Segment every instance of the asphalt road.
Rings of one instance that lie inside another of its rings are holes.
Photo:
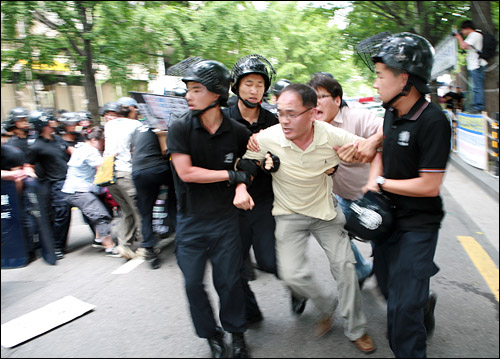
[[[92,233],[82,221],[79,211],[73,210],[68,254],[53,267],[39,259],[22,268],[1,270],[1,324],[7,322],[69,295],[96,306],[95,310],[35,338],[10,349],[2,347],[1,358],[71,358],[96,357],[173,358],[210,357],[208,343],[196,336],[191,322],[181,274],[173,253],[174,243],[166,241],[161,254],[162,266],[159,270],[151,270],[148,264],[139,260],[127,261],[122,258],[107,258],[97,249],[91,247]],[[460,179],[460,174],[450,170],[442,192],[447,213],[441,230],[435,260],[441,270],[431,281],[431,289],[439,295],[436,310],[436,330],[433,338],[428,341],[428,356],[444,358],[499,358],[499,309],[498,300],[460,241],[458,237],[472,237],[485,249],[495,264],[498,279],[498,237],[490,239],[498,230],[498,201],[492,203],[482,191]],[[299,358],[364,357],[343,334],[343,319],[336,312],[334,329],[321,339],[314,339],[313,329],[318,313],[310,302],[300,317],[293,316],[290,311],[289,294],[284,285],[272,275],[257,271],[257,279],[251,283],[264,316],[263,322],[247,331],[246,336],[251,357],[267,357]],[[367,329],[379,348],[370,357],[379,358],[394,357],[385,338],[385,303],[377,288],[375,278],[367,280],[362,291],[362,306],[368,320]],[[318,244],[311,238],[309,250],[311,263],[321,283],[336,288],[328,268],[327,259]],[[475,206],[486,212],[482,217],[495,216],[496,220],[485,218],[484,224],[467,212]],[[210,281],[210,269],[208,265],[206,285],[216,306],[216,296]],[[360,242],[359,247],[366,256],[370,254],[370,245]],[[125,269],[134,264],[138,265],[124,274],[113,274],[118,269]]]

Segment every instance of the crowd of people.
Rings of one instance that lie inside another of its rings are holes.
[[[344,320],[344,335],[364,354],[374,353],[376,346],[366,329],[367,319],[361,307],[361,290],[364,280],[374,274],[387,303],[387,339],[396,357],[426,357],[426,340],[433,332],[436,295],[430,291],[430,278],[439,271],[433,260],[443,211],[439,190],[446,169],[451,132],[450,125],[440,107],[425,100],[435,51],[425,38],[411,33],[401,33],[374,40],[367,65],[378,74],[374,83],[387,112],[383,121],[367,110],[349,108],[343,100],[342,87],[331,73],[315,72],[306,85],[282,79],[271,85],[276,74],[270,61],[257,54],[241,57],[230,70],[219,61],[202,59],[191,63],[182,75],[189,111],[170,122],[167,133],[139,120],[138,105],[132,98],[122,98],[101,108],[105,126],[84,125],[81,114],[62,114],[58,128],[50,123],[55,119],[48,113],[31,114],[24,109],[12,109],[10,120],[13,135],[2,148],[2,178],[27,186],[35,179],[41,212],[51,216],[50,228],[30,230],[49,237],[44,252],[52,250],[56,259],[64,258],[71,207],[79,207],[95,234],[91,245],[104,248],[105,255],[129,258],[144,256],[154,269],[161,267],[152,226],[152,210],[161,186],[168,187],[168,212],[176,229],[175,255],[184,280],[191,317],[196,334],[207,341],[213,357],[250,357],[244,334],[249,326],[265,318],[249,283],[247,264],[252,249],[259,268],[272,274],[289,289],[292,315],[300,316],[309,300],[319,312],[314,331],[319,338],[333,329],[333,314],[338,308]],[[368,191],[384,193],[394,204],[395,227],[385,240],[372,243],[374,260],[363,258],[355,244],[356,236],[343,228],[352,213],[352,205]],[[326,288],[316,281],[307,256],[307,245],[314,237],[325,253],[338,289]],[[109,155],[115,160],[115,181],[102,188],[93,184],[96,170]],[[212,264],[212,280],[220,303],[217,316],[204,284],[207,261]],[[122,213],[116,239],[111,236],[112,202]],[[231,352],[225,340],[225,332],[231,333]],[[4,168],[4,155],[19,159],[6,161],[11,168]],[[270,104],[264,98],[271,91],[274,97]],[[21,194],[20,203],[30,205]],[[36,131],[36,137],[28,136],[29,131]]]
[[[169,190],[168,203],[172,225],[175,229],[176,202],[169,162],[160,140],[166,137],[165,131],[158,130],[140,119],[137,102],[129,97],[122,97],[116,101],[105,104],[100,110],[104,125],[99,121],[93,120],[87,111],[75,112],[42,110],[30,111],[22,107],[11,109],[8,120],[2,128],[2,180],[14,180],[18,185],[18,198],[24,243],[29,261],[36,259],[39,248],[44,259],[51,264],[63,258],[66,251],[72,206],[78,208],[95,235],[92,242],[92,247],[104,249],[105,256],[132,258],[139,256],[145,257],[155,269],[160,267],[157,246],[157,237],[153,231],[152,212],[162,184]],[[115,182],[106,186],[99,186],[94,183],[96,173],[109,153],[113,156],[115,171]],[[117,238],[112,238],[112,221],[119,216]],[[37,213],[51,221],[40,221],[35,217]],[[160,171],[158,176],[144,174],[155,170]],[[13,162],[9,158],[14,156],[18,160]],[[138,198],[137,191],[142,194]]]

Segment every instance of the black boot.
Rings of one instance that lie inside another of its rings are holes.
[[[156,269],[160,268],[161,264],[160,265],[160,260],[153,247],[146,247],[146,261],[151,264],[152,269]]]
[[[427,304],[425,308],[424,317],[424,323],[426,330],[427,334],[427,338],[431,338],[434,332],[435,326],[435,319],[434,312],[437,300],[437,295],[431,291],[429,294],[429,298]]]
[[[217,327],[216,330],[217,330],[217,334],[213,337],[207,339],[208,342],[211,349],[212,354],[212,358],[225,358],[227,354],[227,349],[226,345],[224,341],[224,333],[222,329],[223,328]]]
[[[232,346],[233,358],[249,358],[246,344],[243,333],[232,333]]]

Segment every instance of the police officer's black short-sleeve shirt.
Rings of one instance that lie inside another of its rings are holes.
[[[251,124],[242,117],[237,104],[223,110],[223,111],[228,117],[237,121],[248,128],[253,133],[257,133],[264,129],[265,129],[279,123],[278,118],[271,112],[261,107],[258,120]],[[272,176],[264,171],[259,171],[258,175],[253,180],[252,184],[248,190],[254,201],[264,200],[273,201],[272,180]]]
[[[15,167],[22,167],[26,162],[25,154],[22,150],[17,147],[7,144],[1,143],[1,170],[10,170]]]
[[[35,165],[35,172],[39,179],[42,180],[54,181],[65,180],[66,177],[68,156],[66,143],[59,135],[53,135],[52,141],[42,137],[38,138],[30,148],[28,158],[29,163]]]
[[[25,138],[20,138],[16,136],[12,136],[7,142],[8,144],[16,147],[22,150],[26,157],[27,155],[28,157],[29,150],[29,146],[34,143],[35,140],[27,137]]]
[[[449,156],[451,131],[450,124],[441,108],[435,104],[426,102],[425,97],[421,97],[413,107],[409,113],[399,118],[395,118],[394,113],[391,109],[387,110],[384,120],[383,169],[384,177],[391,179],[409,179],[419,177],[420,173],[426,172],[435,173],[445,172],[446,167]],[[397,228],[401,230],[416,231],[434,231],[440,228],[440,224],[444,214],[441,197],[412,197],[386,193],[393,200],[396,206]],[[423,106],[427,103],[427,107],[422,111]]]
[[[183,117],[171,122],[167,136],[168,154],[177,153],[190,155],[193,166],[214,170],[234,170],[236,159],[242,157],[246,151],[248,140],[251,135],[250,131],[244,126],[224,115],[221,125],[215,134],[210,134],[202,125],[199,118],[188,113]],[[183,182],[178,176],[172,164],[174,180],[178,203],[178,209],[181,214],[191,216],[217,217],[236,209],[233,204],[235,192],[235,186],[228,186],[226,181],[204,184]]]

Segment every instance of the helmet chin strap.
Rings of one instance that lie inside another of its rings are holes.
[[[260,103],[252,103],[247,100],[242,99],[238,94],[238,97],[244,104],[247,108],[254,108],[258,107]]]
[[[199,117],[208,110],[215,107],[218,103],[219,103],[220,99],[219,97],[218,99],[204,109],[202,110],[192,110],[190,111],[192,115],[192,116],[196,116]]]
[[[403,96],[407,96],[409,94],[412,84],[412,83],[408,81],[408,82],[400,93],[394,97],[389,101],[382,104],[382,107],[387,110],[388,109],[392,106],[393,103],[401,97]]]

